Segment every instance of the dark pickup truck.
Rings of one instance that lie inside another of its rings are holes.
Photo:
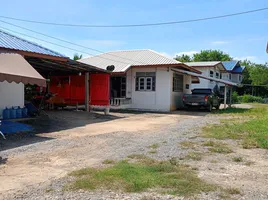
[[[218,94],[214,93],[212,89],[193,89],[192,92],[192,94],[186,94],[183,96],[183,100],[184,108],[186,108],[186,109],[191,107],[204,108],[208,110],[208,111],[212,111],[213,106],[214,107],[217,109],[219,109],[221,102],[221,100]]]

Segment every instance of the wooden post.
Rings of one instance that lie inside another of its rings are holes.
[[[232,86],[230,86],[230,99],[229,106],[231,109],[232,101]]]
[[[224,109],[226,109],[227,97],[227,85],[225,85],[224,92]]]
[[[87,71],[85,74],[85,111],[88,112],[89,112],[89,74]]]

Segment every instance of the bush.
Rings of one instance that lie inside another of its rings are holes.
[[[238,103],[239,101],[239,97],[237,92],[235,90],[232,94],[232,99],[233,103]]]
[[[244,96],[239,96],[238,98],[238,102],[245,103],[263,103],[264,101],[262,97],[260,97],[249,95],[242,95]]]

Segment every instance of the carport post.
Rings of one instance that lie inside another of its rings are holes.
[[[225,85],[224,92],[224,109],[226,109],[227,97],[227,85]]]
[[[85,74],[85,108],[86,112],[89,112],[89,74],[87,71]]]
[[[230,98],[229,107],[231,107],[232,103],[232,86],[230,86]]]

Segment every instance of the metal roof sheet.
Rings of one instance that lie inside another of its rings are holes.
[[[5,48],[17,50],[25,51],[42,54],[59,57],[67,57],[59,53],[49,49],[41,46],[33,42],[31,42],[16,36],[6,32],[2,30],[0,30],[0,47]]]
[[[231,71],[234,73],[242,73],[244,71],[245,67],[246,66],[237,66]]]
[[[171,64],[182,64],[181,62],[174,60],[176,59],[169,58],[159,53],[152,50],[123,50],[121,51],[114,51],[105,53],[95,56],[84,58],[80,60],[79,61],[83,63],[88,64],[99,67],[99,68],[106,69],[106,67],[110,65],[114,65],[116,69],[112,72],[124,72],[132,66],[160,65]]]
[[[239,62],[240,61],[224,61],[222,62],[224,66],[228,71],[232,71]]]
[[[198,67],[207,66],[211,66],[211,67],[221,63],[220,61],[207,61],[205,62],[190,62],[184,63],[187,65],[193,67]]]

